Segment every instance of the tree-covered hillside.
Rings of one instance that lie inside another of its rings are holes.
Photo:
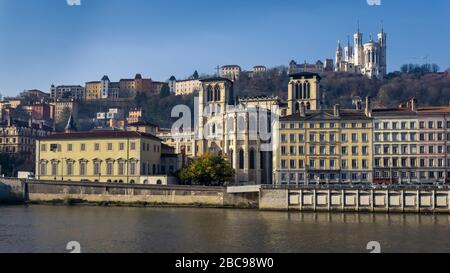
[[[442,73],[436,73],[418,68],[414,66],[409,66],[410,70],[392,73],[382,80],[370,79],[364,76],[357,74],[329,72],[321,74],[322,79],[321,84],[322,95],[325,107],[331,107],[335,104],[339,104],[343,107],[352,107],[352,98],[358,96],[362,98],[369,95],[378,107],[395,107],[409,99],[415,97],[421,106],[442,105],[448,105],[450,98],[450,70]],[[194,98],[196,94],[185,96],[176,96],[167,92],[159,95],[150,95],[140,94],[125,107],[121,106],[126,112],[131,108],[142,107],[145,112],[145,119],[158,124],[162,127],[170,128],[175,119],[170,117],[173,107],[180,104],[189,106],[194,112]],[[235,96],[241,97],[277,95],[283,99],[287,99],[287,90],[289,78],[286,67],[270,68],[267,73],[258,75],[252,78],[246,77],[244,73],[234,84]],[[80,126],[82,130],[87,130],[93,127],[92,122],[88,120],[93,118],[98,111],[104,111],[116,105],[90,105],[81,105],[80,118]]]
[[[356,96],[364,97],[369,95],[378,105],[389,107],[396,106],[405,101],[413,97],[417,98],[420,105],[426,106],[435,105],[447,105],[450,100],[450,71],[439,73],[428,72],[428,71],[417,70],[413,72],[397,72],[389,74],[384,80],[370,79],[358,74],[329,72],[321,74],[322,79],[321,83],[321,87],[324,104],[329,107],[335,104],[340,104],[345,107],[350,107],[352,98]],[[277,95],[285,99],[287,98],[287,92],[288,78],[286,68],[277,68],[270,70],[267,74],[252,78],[243,77],[234,83],[237,96]]]

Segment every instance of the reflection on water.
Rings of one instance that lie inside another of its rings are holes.
[[[191,252],[282,252],[367,252],[366,246],[369,241],[381,242],[383,252],[450,252],[450,215],[382,214],[299,213],[265,212],[249,210],[197,209],[173,208],[116,208],[31,206],[29,207],[0,207],[0,252],[64,252],[68,241],[77,241],[81,243],[83,252]]]

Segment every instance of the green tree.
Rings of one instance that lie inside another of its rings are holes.
[[[223,158],[215,156],[211,154],[206,154],[202,156],[193,160],[185,167],[180,171],[179,175],[180,179],[186,183],[190,183],[199,185],[210,186],[216,184],[223,185],[227,182],[231,182],[234,177],[234,171],[230,163]]]
[[[168,85],[166,84],[164,84],[160,92],[160,98],[164,98],[170,96],[170,89]]]
[[[64,131],[64,129],[66,126],[68,121],[71,114],[71,112],[70,108],[66,107],[62,112],[60,117],[59,120],[56,121],[56,130],[59,132]]]
[[[199,74],[197,70],[196,70],[193,75],[193,77],[192,75],[193,79],[199,79]]]

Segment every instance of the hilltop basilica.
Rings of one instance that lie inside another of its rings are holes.
[[[358,27],[358,31],[354,35],[354,44],[352,47],[349,39],[346,47],[342,48],[340,41],[338,41],[338,45],[336,51],[336,56],[335,71],[338,72],[360,73],[370,78],[382,78],[386,76],[387,72],[387,35],[382,28],[381,32],[378,35],[378,40],[374,42],[372,35],[367,43],[363,44],[363,36]]]

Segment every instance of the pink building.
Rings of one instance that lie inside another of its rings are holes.
[[[418,109],[419,119],[419,147],[418,151],[419,155],[419,180],[431,183],[434,182],[450,182],[450,107],[423,107]]]

